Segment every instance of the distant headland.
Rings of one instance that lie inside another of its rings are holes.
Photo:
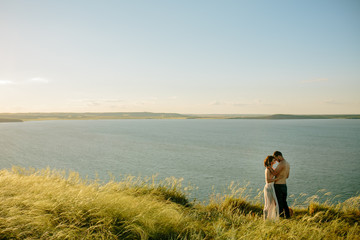
[[[23,120],[19,119],[15,119],[1,118],[0,116],[0,123],[16,122],[23,122]]]
[[[342,114],[326,115],[301,115],[279,114],[270,115],[260,114],[210,114],[189,114],[167,113],[139,112],[100,112],[96,113],[90,112],[79,113],[65,112],[61,113],[57,112],[51,113],[0,113],[0,122],[17,122],[30,121],[53,120],[86,120],[121,119],[255,119],[274,120],[297,119],[360,119],[360,114],[352,114],[346,115]]]

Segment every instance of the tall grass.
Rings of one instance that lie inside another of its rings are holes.
[[[306,208],[294,208],[294,217],[288,220],[280,220],[276,222],[264,221],[262,215],[262,201],[247,198],[244,194],[244,188],[232,185],[230,194],[212,196],[207,204],[189,201],[188,196],[181,183],[181,179],[170,178],[157,182],[154,177],[142,179],[129,176],[120,181],[111,181],[103,183],[81,179],[77,173],[72,172],[68,173],[45,169],[41,170],[17,168],[0,171],[0,239],[360,239],[360,228],[358,224],[360,219],[360,196],[349,199],[343,203],[335,205],[311,201]]]

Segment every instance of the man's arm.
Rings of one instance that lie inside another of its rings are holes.
[[[267,168],[270,170],[271,174],[275,176],[276,178],[284,168],[284,165],[283,164],[279,164],[275,170],[274,170],[270,167]]]
[[[289,178],[290,170],[289,168],[287,178]]]
[[[275,178],[267,178],[267,183],[269,183],[277,181],[277,179]]]
[[[265,174],[266,176],[266,182],[269,183],[274,182],[278,179],[275,178],[274,179],[272,175],[269,174],[272,174],[268,171],[267,170]]]

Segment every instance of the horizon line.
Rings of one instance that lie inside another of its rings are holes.
[[[77,112],[69,111],[36,111],[32,112],[0,112],[0,114],[43,114],[50,113],[54,114],[59,113],[84,113],[82,114],[89,113],[140,113],[144,113],[165,114],[170,114],[189,115],[360,115],[360,113],[295,113],[297,114],[291,113],[189,113],[167,112],[162,112],[140,111],[103,111],[105,112],[99,111],[75,111]]]

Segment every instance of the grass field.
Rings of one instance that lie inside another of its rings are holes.
[[[71,172],[61,172],[49,169],[38,170],[18,168],[14,167],[10,170],[0,170],[0,239],[360,239],[360,228],[359,224],[360,216],[360,195],[341,203],[334,205],[323,203],[311,202],[304,208],[293,207],[294,215],[291,219],[272,222],[263,220],[262,211],[262,203],[243,196],[243,188],[235,189],[230,194],[213,196],[207,203],[193,202],[189,201],[187,193],[189,186],[181,186],[181,179],[170,178],[159,181],[151,177],[142,179],[129,176],[118,182],[112,181],[105,183],[98,181],[81,179],[77,173]]]

